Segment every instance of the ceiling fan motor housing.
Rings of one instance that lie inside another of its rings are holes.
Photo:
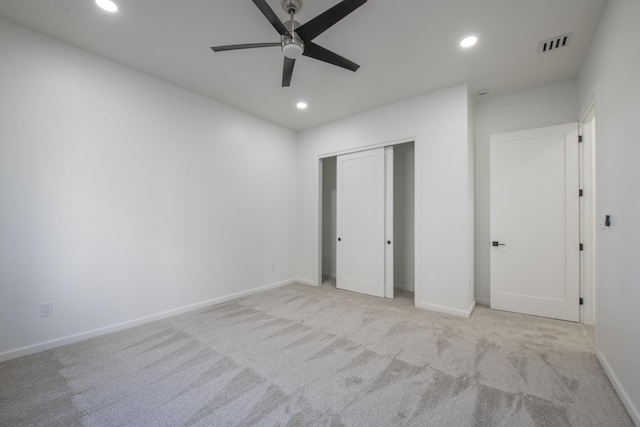
[[[304,45],[302,41],[298,38],[284,38],[282,42],[282,51],[284,55],[288,58],[293,59],[297,59],[303,54],[304,50]]]
[[[304,42],[300,38],[294,30],[299,27],[300,23],[294,20],[290,21],[286,21],[284,24],[290,34],[282,36],[281,44],[283,54],[288,58],[292,59],[296,59],[300,57],[304,52]],[[287,1],[294,1],[292,0],[282,0],[283,4]]]
[[[281,0],[281,3],[283,8],[287,14],[291,14],[291,13],[295,14],[299,11],[302,6],[302,0]]]

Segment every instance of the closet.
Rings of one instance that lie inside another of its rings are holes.
[[[321,249],[323,285],[376,296],[392,298],[399,293],[405,297],[413,299],[414,281],[414,144],[411,142],[321,158],[321,222],[322,230]]]

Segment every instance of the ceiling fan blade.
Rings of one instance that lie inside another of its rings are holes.
[[[318,45],[314,43],[306,43],[303,55],[341,67],[354,72],[361,66],[341,56]]]
[[[281,35],[288,35],[289,32],[285,26],[275,13],[266,2],[265,0],[252,0],[254,3],[260,10],[267,19],[278,32]]]
[[[366,0],[344,0],[306,23],[295,30],[306,44],[359,7],[368,1]]]
[[[283,74],[282,83],[282,87],[289,87],[290,85],[291,80],[295,63],[296,60],[285,57],[284,56]]]
[[[281,46],[281,43],[252,43],[250,44],[241,44],[233,45],[215,46],[210,48],[215,52],[218,52],[234,50],[247,49],[267,47],[277,46]]]

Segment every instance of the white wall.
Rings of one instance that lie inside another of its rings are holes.
[[[336,216],[337,166],[336,157],[330,157],[323,160],[323,193],[322,197],[323,225],[322,233],[323,265],[323,275],[330,277],[336,277],[336,247],[337,231]]]
[[[414,143],[407,143],[394,146],[393,158],[394,162],[394,193],[394,236],[393,240],[394,256],[394,284],[396,288],[413,292],[414,288],[415,253],[414,200]]]
[[[475,156],[476,198],[476,241],[475,245],[476,259],[476,297],[479,302],[488,305],[490,300],[490,231],[489,192],[490,188],[489,177],[489,139],[491,134],[516,131],[574,122],[578,122],[578,86],[576,81],[570,81],[478,102],[475,110],[476,148]]]
[[[319,156],[397,141],[415,141],[416,182],[416,301],[418,306],[463,315],[468,314],[474,303],[472,262],[468,224],[472,209],[469,202],[469,176],[468,115],[469,111],[467,85],[462,85],[421,96],[299,133],[298,156],[298,213],[297,278],[309,283],[317,283],[319,276],[318,242],[320,237],[319,210]]]
[[[610,0],[599,23],[598,29],[579,79],[580,103],[583,110],[595,94],[596,108],[596,149],[597,209],[598,215],[611,214],[612,227],[606,230],[598,229],[596,345],[598,355],[636,424],[640,425],[640,325],[640,271],[637,264],[640,259],[640,200],[638,189],[640,178],[640,134],[637,128],[640,115],[640,58],[637,43],[640,38],[640,27],[637,22],[640,15],[640,2],[636,0]]]
[[[296,217],[296,137],[295,133],[2,20],[0,20],[0,207],[0,360],[85,337],[119,324],[291,279]],[[39,318],[39,303],[53,301],[53,316]]]

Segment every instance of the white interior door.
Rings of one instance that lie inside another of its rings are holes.
[[[337,161],[337,200],[336,223],[338,240],[337,244],[336,283],[337,288],[381,297],[385,295],[385,148],[371,150],[338,156]]]
[[[491,240],[491,308],[579,322],[579,180],[578,123],[491,136],[490,202]]]

